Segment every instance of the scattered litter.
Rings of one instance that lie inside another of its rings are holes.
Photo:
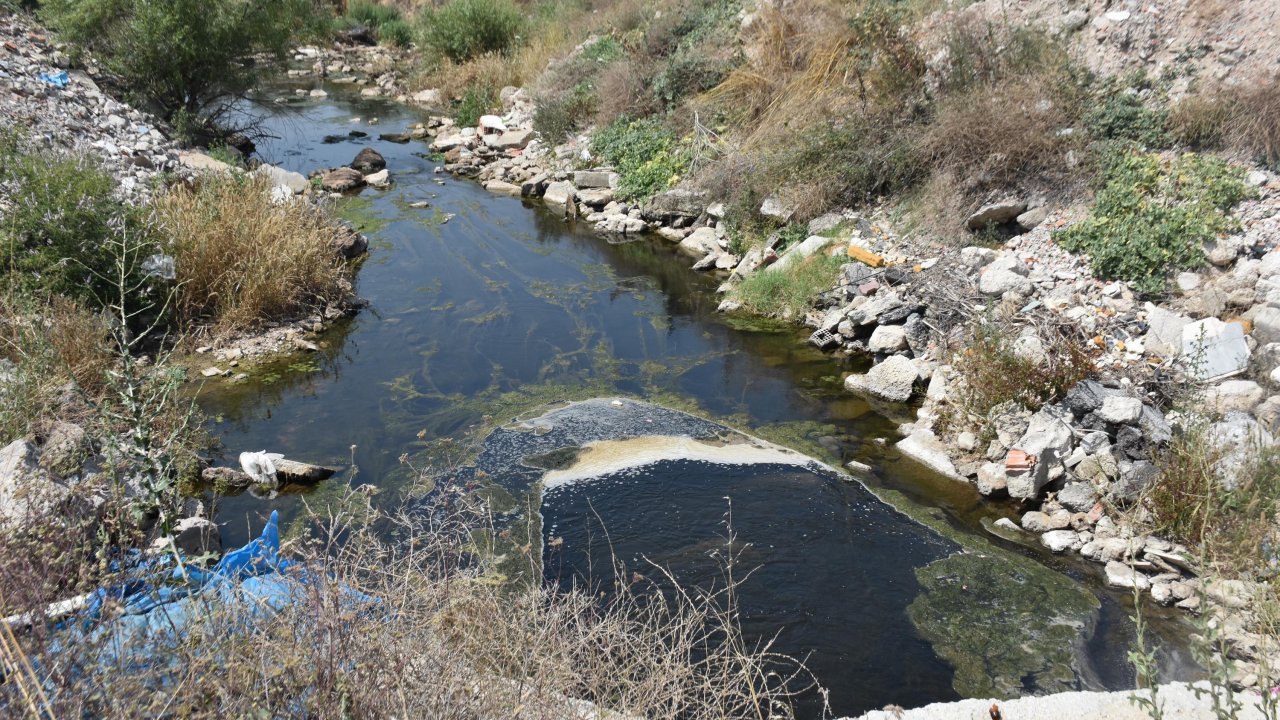
[[[264,451],[256,452],[242,452],[239,457],[242,470],[260,484],[273,487],[277,485],[277,471],[275,462],[283,459],[283,455],[278,453],[268,453]]]
[[[171,256],[162,253],[158,253],[149,257],[142,263],[141,268],[146,275],[160,278],[167,281],[171,281],[176,279],[176,266],[175,259]]]
[[[68,73],[64,70],[60,70],[55,72],[43,72],[39,73],[38,78],[42,81],[49,85],[61,88],[65,87],[69,84],[70,80]]]

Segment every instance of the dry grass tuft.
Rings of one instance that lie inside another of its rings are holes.
[[[171,251],[176,260],[178,288],[174,308],[181,325],[195,332],[225,333],[258,328],[273,322],[291,319],[342,300],[350,291],[348,267],[335,251],[335,242],[346,231],[320,210],[304,202],[272,203],[267,181],[244,177],[204,178],[193,188],[179,187],[154,203],[155,219],[162,233],[170,239]]]
[[[1176,137],[1192,147],[1229,149],[1250,161],[1256,161],[1274,168],[1280,168],[1280,79],[1244,86],[1218,87],[1183,99],[1173,110],[1170,116],[1170,125]]]

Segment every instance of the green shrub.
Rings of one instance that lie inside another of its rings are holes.
[[[1189,153],[1169,162],[1157,155],[1133,152],[1117,153],[1103,173],[1103,187],[1098,191],[1090,217],[1058,234],[1059,241],[1070,251],[1089,253],[1095,277],[1130,281],[1139,292],[1154,293],[1164,290],[1169,273],[1202,265],[1205,261],[1203,245],[1218,235],[1235,231],[1238,223],[1227,214],[1235,204],[1251,195],[1240,171],[1215,158]]]
[[[621,45],[613,36],[605,36],[584,47],[582,55],[584,59],[595,63],[606,64],[622,57],[626,53]]]
[[[664,123],[654,118],[631,120],[624,116],[598,132],[592,140],[591,153],[615,167],[621,176],[617,194],[620,199],[629,200],[644,198],[671,187],[689,170],[689,157],[687,148]]]
[[[426,47],[456,62],[462,62],[486,53],[504,53],[514,46],[525,25],[524,14],[511,0],[453,0],[439,9],[424,11],[419,17],[421,43]]]
[[[92,52],[109,71],[120,77],[130,96],[174,121],[181,113],[196,127],[213,125],[231,109],[229,99],[241,96],[255,84],[258,70],[265,65],[254,58],[263,52],[282,58],[297,35],[313,30],[321,17],[310,0],[273,0],[269,2],[246,2],[240,0],[48,0],[42,4],[42,17],[76,47]]]
[[[1085,118],[1085,124],[1092,138],[1099,140],[1132,142],[1149,149],[1167,148],[1172,144],[1169,129],[1169,113],[1162,100],[1150,85],[1144,74],[1134,74],[1120,81],[1111,78],[1103,84]],[[1142,95],[1143,90],[1156,97],[1145,99]]]
[[[454,109],[454,120],[460,127],[471,127],[477,124],[481,116],[487,114],[498,102],[497,92],[493,88],[483,85],[473,84],[467,87],[460,102]]]
[[[379,26],[377,33],[378,41],[383,44],[399,47],[408,47],[413,41],[414,33],[411,25],[406,21],[399,19],[395,19]]]
[[[149,236],[141,212],[115,199],[116,181],[110,174],[83,157],[50,153],[32,154],[21,151],[15,139],[0,140],[0,184],[7,188],[11,202],[0,219],[0,272],[7,285],[41,297],[64,296],[98,309],[116,298],[112,278],[117,277],[116,254],[112,252],[112,242],[123,234],[139,245]],[[130,284],[145,286],[138,260],[124,270]]]
[[[369,0],[357,0],[349,5],[347,12],[347,17],[364,26],[371,29],[378,29],[387,24],[401,20],[401,13],[396,7],[375,4]]]

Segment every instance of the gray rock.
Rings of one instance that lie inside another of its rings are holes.
[[[1183,329],[1192,322],[1191,318],[1148,303],[1146,320],[1149,328],[1143,339],[1145,350],[1158,356],[1173,357],[1181,352],[1183,344]]]
[[[1026,276],[1027,271],[1025,266],[1015,255],[1003,255],[984,268],[979,278],[979,290],[987,295],[998,296],[1007,292],[1011,292],[1021,295],[1029,294],[1033,286],[1030,280]]]
[[[616,189],[620,180],[618,173],[605,170],[590,170],[588,171],[575,171],[573,181],[578,188],[605,189]]]
[[[1253,322],[1252,336],[1261,344],[1280,342],[1280,308],[1263,305],[1254,308],[1243,316]]]
[[[1122,506],[1128,506],[1138,501],[1144,492],[1158,480],[1160,475],[1159,469],[1150,462],[1143,460],[1137,460],[1127,469],[1121,470],[1119,479],[1112,484],[1108,496],[1112,503]]]
[[[1205,404],[1213,409],[1217,414],[1222,415],[1235,411],[1252,412],[1265,398],[1265,392],[1259,384],[1250,380],[1230,380],[1205,390]]]
[[[893,355],[876,365],[866,375],[854,374],[846,378],[845,385],[848,390],[867,394],[894,402],[905,402],[910,398],[918,377],[917,369],[912,361],[900,355]]]
[[[490,180],[484,184],[485,189],[491,193],[519,197],[522,193],[521,187],[514,184],[499,180]]]
[[[1076,482],[1065,485],[1057,494],[1057,500],[1064,507],[1074,512],[1089,512],[1097,501],[1097,494],[1092,484],[1087,482]]]
[[[678,247],[684,252],[694,257],[704,257],[709,254],[719,254],[721,250],[718,237],[714,229],[707,227],[703,227],[696,230],[679,242]]]
[[[867,344],[868,351],[874,353],[893,353],[907,348],[907,341],[905,327],[898,325],[879,325],[872,333]]]
[[[760,214],[766,217],[772,218],[783,223],[789,222],[794,213],[794,209],[784,204],[777,197],[769,197],[764,200],[759,210]]]
[[[548,205],[558,209],[570,208],[576,200],[577,191],[575,186],[571,183],[563,181],[559,181],[548,184],[543,194],[543,201]]]
[[[1048,215],[1049,209],[1047,205],[1025,211],[1016,217],[1016,222],[1021,229],[1025,231],[1031,231],[1042,223]]]
[[[1150,444],[1161,445],[1169,442],[1172,438],[1172,428],[1162,412],[1152,406],[1144,404],[1138,426],[1142,434]]]
[[[800,261],[817,253],[834,241],[830,238],[819,236],[810,236],[800,243],[787,250],[778,261],[768,267],[770,272],[783,270]]]
[[[364,175],[369,175],[385,168],[386,162],[382,155],[372,148],[367,147],[360,150],[350,165],[350,167],[359,171]]]
[[[352,168],[337,168],[324,175],[321,180],[321,188],[329,192],[346,192],[361,187],[365,184],[364,176],[359,171]]]
[[[1142,401],[1136,398],[1117,395],[1113,395],[1105,398],[1102,405],[1097,412],[1099,417],[1109,423],[1116,424],[1128,424],[1137,422],[1142,414]]]
[[[1012,446],[1025,434],[1030,423],[1031,413],[1016,402],[1010,401],[992,408],[987,417],[988,425],[995,431],[997,439],[1003,446],[1007,448]]]
[[[592,188],[580,190],[578,194],[578,200],[586,205],[595,208],[602,208],[614,200],[614,191],[609,188]]]
[[[1242,325],[1238,323],[1226,323],[1211,317],[1185,325],[1182,334],[1182,349],[1181,356],[1190,374],[1201,379],[1211,379],[1239,372],[1247,368],[1251,352],[1245,338]]]
[[[1069,389],[1062,402],[1075,416],[1082,416],[1100,409],[1105,399],[1116,392],[1103,386],[1095,380],[1085,380],[1078,383]]]
[[[997,254],[995,250],[989,248],[977,246],[969,246],[961,249],[959,254],[960,260],[963,264],[973,269],[978,269],[987,265],[994,261]]]
[[[903,454],[939,473],[954,479],[962,479],[948,456],[946,446],[929,430],[921,428],[915,430],[909,435],[898,442],[896,446]]]
[[[705,192],[681,188],[677,188],[657,194],[647,202],[641,214],[645,220],[671,225],[677,222],[684,222],[694,220],[700,216],[707,204],[707,196]]]
[[[189,517],[181,520],[175,525],[174,543],[185,556],[196,557],[203,555],[220,553],[222,548],[219,526],[204,518],[198,517]]]
[[[491,146],[499,150],[522,149],[528,145],[534,135],[534,131],[530,129],[513,129],[505,132],[498,136],[496,140],[492,141]]]
[[[59,477],[66,478],[79,474],[84,464],[91,456],[91,446],[87,433],[80,426],[60,421],[55,423],[47,435],[40,450],[39,466]]]
[[[1244,412],[1231,412],[1227,417],[1211,426],[1206,434],[1206,443],[1218,453],[1219,457],[1214,466],[1215,473],[1226,488],[1231,489],[1237,486],[1242,476],[1259,449],[1271,447],[1276,443],[1275,436],[1256,420]]]
[[[391,186],[391,181],[389,172],[386,168],[370,173],[364,177],[367,185],[375,188],[384,189]],[[517,193],[519,189],[511,186]]]
[[[993,203],[983,206],[969,216],[966,221],[966,227],[972,231],[980,230],[992,224],[1002,224],[1013,220],[1026,211],[1026,204],[1018,201],[1007,200]]]
[[[54,477],[40,466],[38,453],[34,445],[24,440],[16,440],[0,450],[0,527],[21,521],[25,518],[47,514],[69,497],[69,489],[55,481]]]

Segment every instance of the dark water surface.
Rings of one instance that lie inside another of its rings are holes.
[[[371,253],[359,273],[358,292],[372,304],[352,320],[325,334],[319,354],[295,356],[256,370],[244,385],[209,387],[202,400],[231,457],[242,450],[269,449],[303,461],[358,468],[313,491],[322,496],[353,482],[397,488],[410,478],[398,458],[480,423],[484,414],[504,423],[514,408],[562,398],[625,395],[691,408],[730,426],[842,462],[855,457],[876,466],[872,486],[893,491],[960,537],[982,537],[978,519],[998,513],[965,485],[930,476],[876,442],[893,434],[894,421],[842,390],[840,376],[858,362],[822,354],[804,345],[802,332],[786,327],[742,327],[716,313],[715,279],[688,271],[688,261],[655,240],[613,244],[519,199],[493,196],[472,182],[436,173],[425,143],[396,144],[376,139],[422,119],[407,107],[356,98],[338,86],[328,99],[269,108],[265,127],[280,139],[260,143],[260,153],[270,162],[301,172],[348,163],[366,144],[384,154],[396,185],[388,191],[366,190],[343,208],[371,237]],[[891,703],[913,706],[956,697],[952,669],[912,625],[906,609],[921,592],[915,571],[948,553],[952,542],[917,525],[844,476],[787,466],[734,467],[694,461],[671,461],[548,492],[543,512],[548,531],[566,542],[545,560],[548,573],[579,577],[598,559],[605,531],[617,556],[629,562],[658,561],[697,582],[719,571],[707,554],[722,543],[730,497],[734,532],[750,547],[742,562],[761,569],[741,588],[745,628],[755,637],[778,636],[778,649],[804,657],[830,691],[836,714],[853,713]],[[1130,633],[1121,595],[1094,590],[1102,604],[1091,630],[1081,630],[1079,685],[1121,687],[1132,682],[1122,659]],[[268,501],[241,495],[221,502],[225,543],[247,540],[273,508],[294,517],[301,499],[287,494]],[[1096,585],[1087,569],[1063,562],[1061,569]],[[1005,550],[1050,562],[1039,553],[996,540]],[[322,142],[353,130],[370,134],[363,140]]]

